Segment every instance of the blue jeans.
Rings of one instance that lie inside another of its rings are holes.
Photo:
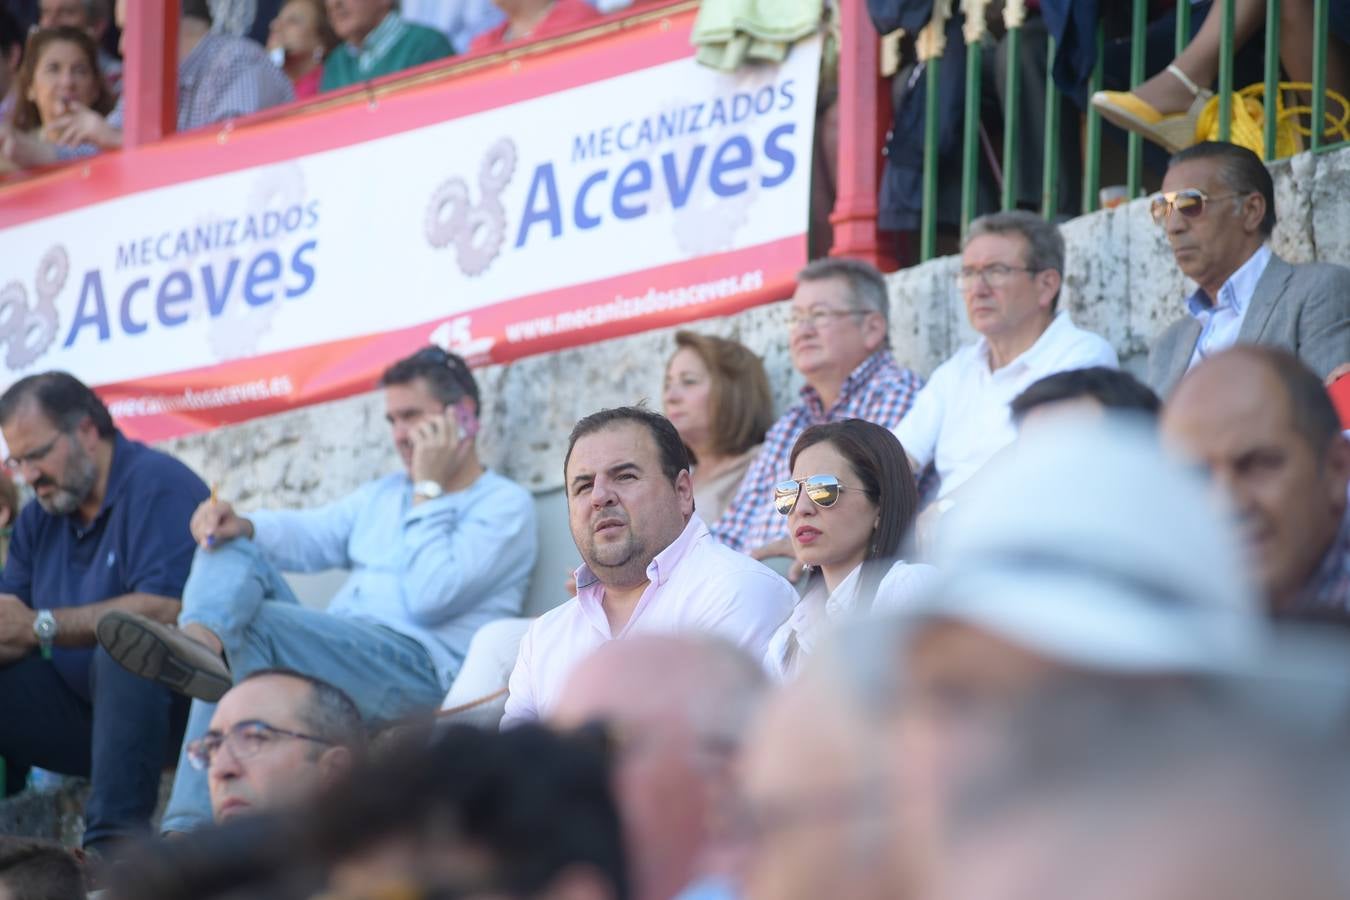
[[[413,711],[438,707],[445,693],[429,655],[419,642],[379,624],[340,617],[301,606],[285,581],[253,542],[239,538],[210,551],[198,549],[184,592],[179,624],[199,623],[220,638],[234,679],[264,668],[286,667],[317,677],[346,691],[368,722],[391,721]],[[206,774],[193,768],[186,759],[186,744],[207,732],[216,704],[195,700],[192,705],[171,797],[161,827],[163,831],[190,831],[212,822]]]
[[[71,685],[51,663],[34,654],[0,668],[0,754],[11,768],[21,771],[32,765],[65,774],[90,777],[92,788],[86,805],[84,846],[105,852],[114,840],[146,834],[157,802],[161,775],[181,737],[188,703],[164,687],[127,672],[100,648],[91,651],[88,684]]]

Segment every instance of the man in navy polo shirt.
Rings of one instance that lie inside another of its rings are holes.
[[[99,617],[111,610],[133,611],[162,622],[175,622],[195,547],[188,526],[194,508],[210,494],[205,484],[180,461],[121,436],[107,409],[89,388],[67,373],[50,372],[21,379],[0,396],[0,427],[11,455],[7,464],[35,490],[37,502],[28,504],[18,517],[0,587],[0,755],[7,760],[12,785],[30,765],[91,778],[92,788],[86,809],[85,846],[106,855],[111,842],[146,829],[154,809],[162,770],[174,761],[188,705],[165,687],[129,674],[97,647],[94,630]]]

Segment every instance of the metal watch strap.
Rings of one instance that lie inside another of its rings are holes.
[[[42,658],[50,658],[52,647],[58,628],[56,621],[51,611],[46,609],[38,611],[34,621],[33,630],[38,639]]]
[[[441,497],[444,493],[444,489],[441,484],[433,480],[422,480],[414,483],[413,488],[414,495],[420,496],[426,499],[435,499]]]

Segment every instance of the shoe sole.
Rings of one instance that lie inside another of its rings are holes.
[[[233,686],[231,681],[181,659],[170,644],[135,619],[116,612],[109,612],[102,617],[95,628],[98,642],[119,665],[136,675],[160,683],[181,694],[209,702],[216,702]]]

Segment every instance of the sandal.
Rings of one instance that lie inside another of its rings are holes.
[[[1092,95],[1092,105],[1104,119],[1119,127],[1138,134],[1174,153],[1196,143],[1196,126],[1201,111],[1212,96],[1212,92],[1201,88],[1173,63],[1165,69],[1185,85],[1195,99],[1186,112],[1168,115],[1163,114],[1131,92],[1101,91]]]

